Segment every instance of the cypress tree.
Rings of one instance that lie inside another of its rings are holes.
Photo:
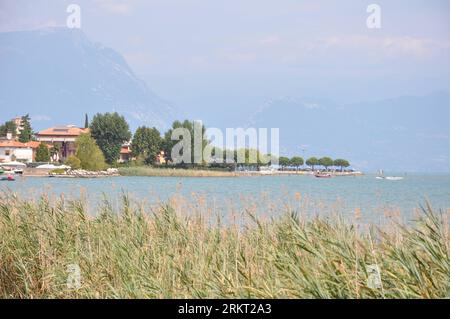
[[[21,117],[22,122],[22,126],[23,128],[20,133],[19,137],[19,141],[23,143],[27,143],[27,142],[31,141],[32,137],[32,130],[30,122],[30,117],[28,113],[27,115]]]

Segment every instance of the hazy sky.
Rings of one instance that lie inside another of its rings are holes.
[[[341,102],[392,97],[406,94],[421,95],[436,90],[450,90],[450,1],[360,1],[239,0],[216,1],[196,0],[131,0],[125,1],[103,0],[58,1],[50,0],[0,0],[0,31],[33,29],[46,26],[64,25],[67,17],[66,8],[71,2],[81,5],[82,29],[92,40],[109,46],[123,54],[136,73],[142,78],[160,95],[178,105],[200,110],[212,104],[236,109],[261,103],[265,100],[282,96],[305,96],[326,98]],[[381,29],[370,29],[366,27],[367,6],[374,2],[381,6]]]

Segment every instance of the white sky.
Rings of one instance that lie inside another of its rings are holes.
[[[80,4],[82,12],[82,28],[91,40],[105,44],[123,54],[136,73],[142,78],[162,97],[194,110],[200,110],[214,103],[218,107],[253,107],[267,99],[282,96],[313,96],[346,102],[368,99],[378,99],[406,94],[421,95],[436,90],[450,90],[450,1],[376,1],[381,7],[382,29],[370,29],[366,27],[367,7],[372,1],[233,0],[221,1],[193,0],[131,0],[125,1],[103,0],[56,1],[52,0],[0,0],[0,31],[22,30],[64,24],[67,17],[66,8],[71,3]]]

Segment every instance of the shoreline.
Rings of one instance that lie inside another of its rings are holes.
[[[286,175],[290,176],[293,175],[312,176],[316,173],[315,172],[307,171],[297,171],[299,172],[293,171],[257,171],[253,172],[239,172],[239,173],[244,175],[245,176],[250,175],[267,176],[282,175]],[[354,176],[361,176],[366,175],[362,172],[360,171],[357,171],[353,172],[327,172],[327,174],[329,174],[333,177]]]
[[[139,167],[127,168],[109,169],[108,171],[96,172],[92,172],[81,170],[75,170],[75,171],[63,174],[53,173],[51,169],[25,169],[21,176],[26,177],[65,178],[94,178],[117,177],[189,177],[234,177],[257,176],[312,176],[316,173],[309,171],[231,171],[222,171],[206,170],[163,168]],[[362,172],[356,171],[354,172],[327,172],[333,177],[358,176],[366,175]]]

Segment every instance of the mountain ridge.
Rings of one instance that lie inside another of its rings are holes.
[[[359,168],[374,171],[381,168],[399,171],[443,171],[450,172],[450,128],[447,123],[450,116],[450,94],[444,91],[440,91],[421,96],[404,96],[376,101],[347,104],[338,104],[331,101],[311,98],[285,97],[271,100],[251,116],[248,122],[254,127],[280,127],[280,150],[285,156],[302,155],[302,149],[306,149],[306,157],[331,155],[331,156],[348,158]]]
[[[83,123],[84,113],[92,115],[98,112],[107,112],[116,111],[126,116],[133,128],[139,125],[155,126],[162,130],[170,126],[179,111],[168,102],[158,96],[140,79],[136,75],[120,53],[97,42],[92,42],[81,30],[62,28],[47,28],[38,30],[0,33],[0,67],[3,71],[0,76],[0,106],[10,117],[23,113],[28,113],[38,118],[47,118],[46,125],[72,122]]]

